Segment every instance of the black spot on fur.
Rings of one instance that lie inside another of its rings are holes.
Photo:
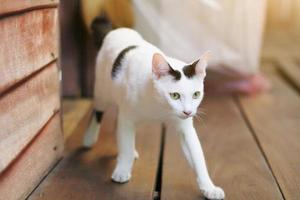
[[[177,81],[181,79],[181,75],[180,71],[176,70],[175,70],[169,65],[170,70],[169,68],[169,73],[172,77],[173,75],[174,80],[176,80]]]
[[[129,46],[121,51],[114,62],[111,73],[111,77],[114,79],[116,76],[121,67],[122,62],[125,56],[129,51],[134,49],[138,47],[134,45],[130,46]]]
[[[96,120],[99,124],[102,120],[103,114],[103,112],[99,111],[95,111]]]
[[[196,66],[199,61],[198,59],[197,61],[196,61],[193,63],[189,65],[183,67],[183,71],[184,75],[188,78],[192,78],[195,74],[196,76]]]

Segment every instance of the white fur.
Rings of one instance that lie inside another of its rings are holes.
[[[97,142],[100,129],[100,123],[97,123],[95,114],[94,116],[93,114],[90,125],[87,131],[84,136],[83,141],[83,145],[85,148],[89,148],[95,144]]]
[[[192,116],[196,114],[199,105],[203,97],[203,83],[205,74],[206,60],[201,60],[197,66],[197,75],[189,79],[183,74],[182,69],[187,64],[176,59],[165,56],[159,49],[144,40],[138,33],[130,29],[123,28],[110,32],[105,38],[103,44],[97,58],[95,87],[94,92],[94,105],[96,110],[105,111],[106,107],[112,104],[118,106],[119,110],[117,134],[119,152],[116,167],[112,175],[113,180],[121,183],[129,181],[134,160],[137,155],[135,148],[135,126],[139,121],[150,120],[158,120],[176,128],[177,132],[180,133],[182,146],[185,155],[191,166],[196,172],[199,188],[207,198],[219,199],[223,199],[225,195],[222,189],[214,185],[208,174],[202,149],[193,124],[193,117],[184,115],[183,111],[192,111]],[[172,76],[168,75],[158,76],[153,72],[154,54],[158,54],[163,56],[173,69],[181,71],[181,79],[178,81],[174,81]],[[111,69],[116,58],[122,50],[131,45],[137,45],[138,47],[128,52],[125,57],[122,63],[121,69],[115,79],[111,79]],[[90,145],[95,142],[97,136],[88,132],[85,144]],[[169,94],[174,92],[180,93],[181,98],[178,100],[173,100]],[[195,91],[201,91],[200,97],[196,99],[192,98]]]

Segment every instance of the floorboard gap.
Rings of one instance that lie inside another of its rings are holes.
[[[165,125],[162,125],[161,138],[160,151],[159,156],[159,160],[157,169],[157,173],[156,178],[154,190],[152,197],[153,197],[153,200],[160,200],[162,182],[163,164],[164,149],[165,145],[165,139],[166,129]]]
[[[49,170],[42,178],[34,188],[28,195],[25,199],[25,200],[29,200],[31,196],[39,187],[47,178],[54,170],[64,158],[63,156],[62,158],[61,158],[56,162],[55,162],[53,166],[51,166]]]
[[[277,71],[279,76],[283,81],[284,82],[288,85],[299,94],[300,94],[300,90],[299,86],[295,83],[293,79],[291,79],[287,73],[283,70],[282,71],[282,67],[285,67],[283,66],[282,66],[278,63],[277,62],[273,62],[273,64],[276,68],[276,72]]]
[[[279,190],[281,194],[283,199],[286,199],[278,181],[276,178],[275,174],[267,157],[257,136],[254,130],[254,129],[251,124],[250,121],[247,116],[244,109],[243,108],[239,99],[237,96],[233,96],[234,101],[237,106],[239,111],[240,111],[241,115],[245,122],[247,127],[248,127],[254,139],[257,144],[260,151],[271,173]]]

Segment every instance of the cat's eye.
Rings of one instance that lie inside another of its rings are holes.
[[[196,91],[193,95],[193,99],[198,99],[200,96],[200,91]]]
[[[180,94],[176,92],[172,93],[170,93],[170,97],[174,100],[176,100],[180,99]]]

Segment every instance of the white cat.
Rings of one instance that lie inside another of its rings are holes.
[[[175,127],[181,136],[181,142],[183,151],[189,163],[196,173],[198,185],[204,196],[210,199],[223,199],[225,195],[222,189],[214,185],[209,176],[206,165],[202,149],[193,124],[193,118],[203,97],[203,87],[208,57],[208,53],[201,56],[199,60],[191,64],[187,64],[181,61],[166,56],[157,48],[143,39],[136,31],[125,28],[121,28],[110,32],[105,38],[102,46],[98,54],[96,65],[96,76],[94,94],[94,109],[96,110],[90,126],[84,138],[83,145],[90,148],[97,140],[99,131],[102,114],[108,106],[112,104],[118,106],[119,113],[118,118],[117,137],[119,153],[117,160],[117,164],[112,175],[112,180],[121,183],[127,182],[131,177],[131,173],[134,160],[138,155],[135,149],[135,126],[139,121],[150,120],[158,120],[165,123],[170,126]]]

